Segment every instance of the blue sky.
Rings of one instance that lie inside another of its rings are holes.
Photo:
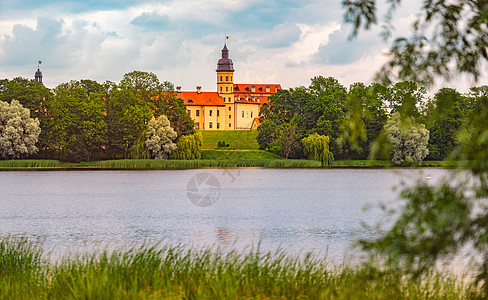
[[[134,70],[151,71],[160,78],[181,86],[185,90],[193,90],[199,84],[207,91],[216,91],[215,70],[224,41],[224,34],[230,35],[228,46],[236,70],[235,81],[241,83],[279,83],[286,88],[309,84],[310,78],[320,75],[335,77],[346,86],[358,81],[370,83],[375,73],[385,60],[385,53],[388,48],[378,34],[378,29],[362,33],[357,40],[349,41],[350,26],[343,23],[343,13],[340,0],[143,0],[130,1],[100,0],[68,1],[63,0],[23,1],[0,0],[0,78],[33,77],[39,60],[43,60],[42,69],[46,86],[51,87],[70,80],[88,79],[119,82],[123,74]],[[404,1],[395,18],[396,35],[406,35],[422,0]],[[462,89],[470,83],[458,82],[456,87]],[[379,11],[385,6],[380,3]]]

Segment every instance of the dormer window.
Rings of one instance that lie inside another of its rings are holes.
[[[248,91],[249,91],[249,87],[246,87],[245,90]]]
[[[259,91],[262,92],[263,90],[263,88],[261,87],[259,87]]]
[[[192,99],[188,99],[188,103],[194,103]]]

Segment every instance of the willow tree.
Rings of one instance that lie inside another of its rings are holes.
[[[190,135],[181,136],[178,140],[176,144],[176,150],[172,153],[172,158],[184,160],[199,159],[201,158],[201,151],[203,143],[203,137],[200,131]]]
[[[305,138],[302,139],[302,143],[305,151],[305,154],[308,155],[308,159],[320,161],[322,164],[322,166],[329,166],[333,159],[333,154],[329,150],[329,137],[327,136],[321,135],[314,133]]]

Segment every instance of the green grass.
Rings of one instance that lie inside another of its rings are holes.
[[[224,150],[218,149],[220,150],[202,150],[202,159],[207,160],[265,160],[284,159],[279,156],[269,152],[261,150]]]
[[[447,274],[434,273],[415,281],[408,278],[402,272],[383,270],[371,264],[356,266],[332,266],[324,259],[310,254],[300,258],[287,256],[283,251],[261,253],[255,248],[241,254],[235,252],[223,253],[215,249],[188,249],[182,246],[149,245],[110,252],[103,251],[89,255],[76,256],[61,259],[54,263],[43,258],[43,248],[26,240],[7,237],[0,240],[0,299],[7,299],[279,299],[446,299],[483,298],[483,294],[468,282]]]
[[[228,149],[256,150],[260,148],[256,140],[257,134],[257,130],[201,130],[203,137],[203,149],[216,149],[219,141],[225,141],[225,143],[229,145]]]
[[[54,160],[0,160],[0,168],[43,168],[60,167],[61,165],[60,161]]]
[[[216,168],[239,167],[258,167],[281,168],[303,168],[320,167],[320,162],[316,161],[300,160],[270,159],[272,160],[119,160],[103,161],[90,163],[90,166],[112,169],[177,169],[200,168]]]

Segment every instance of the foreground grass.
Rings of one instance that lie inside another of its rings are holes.
[[[256,139],[257,135],[257,130],[201,130],[203,138],[203,149],[216,149],[219,141],[223,141],[229,145],[228,149],[234,149],[255,150],[260,149]]]
[[[416,281],[407,279],[401,272],[386,271],[369,264],[356,267],[330,267],[325,260],[309,255],[303,258],[292,258],[279,251],[275,253],[262,253],[252,250],[244,254],[233,252],[225,254],[216,250],[187,250],[180,246],[143,246],[136,248],[99,253],[62,259],[56,263],[51,263],[44,259],[42,247],[25,239],[16,239],[5,237],[0,240],[0,299],[203,299],[445,299],[482,298],[482,293],[472,285],[449,275],[434,273]]]

